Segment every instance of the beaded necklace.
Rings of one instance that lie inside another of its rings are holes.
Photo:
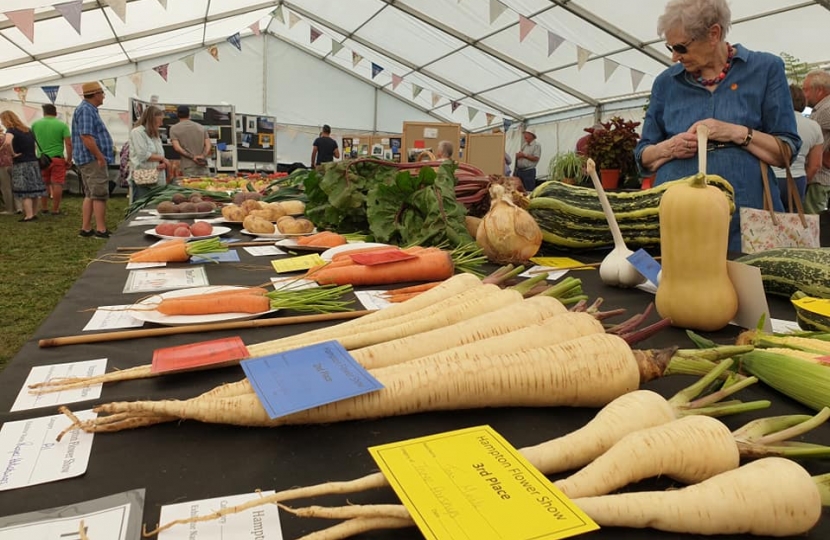
[[[695,78],[695,80],[700,84],[706,87],[713,86],[720,83],[726,76],[731,67],[735,53],[735,49],[727,42],[728,55],[727,60],[722,70],[716,77],[709,79],[704,79],[699,71]]]

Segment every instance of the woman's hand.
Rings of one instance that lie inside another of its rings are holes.
[[[743,126],[729,123],[711,118],[696,122],[689,128],[688,133],[693,135],[696,139],[697,127],[704,124],[709,130],[708,140],[720,142],[731,142],[737,144],[742,144],[746,138],[747,132],[747,128]]]
[[[669,159],[687,159],[696,155],[697,151],[697,136],[689,133],[680,133],[660,143],[661,149],[661,155]]]

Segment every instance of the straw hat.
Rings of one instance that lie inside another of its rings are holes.
[[[103,91],[103,87],[97,82],[91,82],[82,84],[82,92],[85,98],[100,91]]]

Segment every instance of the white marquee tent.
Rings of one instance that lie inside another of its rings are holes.
[[[162,103],[233,104],[239,112],[274,115],[280,125],[297,126],[287,131],[290,141],[278,138],[279,161],[305,161],[310,139],[323,123],[354,132],[399,132],[404,120],[458,122],[467,131],[484,131],[508,122],[533,124],[544,148],[543,163],[558,150],[569,148],[595,118],[618,114],[639,120],[652,80],[672,62],[654,28],[667,0],[290,0],[61,0],[1,0],[0,5],[0,101],[31,119],[41,114],[39,104],[52,100],[66,113],[80,101],[74,85],[97,79],[109,88],[104,108],[117,140],[126,138],[128,98],[158,96]],[[753,49],[788,54],[806,62],[824,65],[830,62],[830,0],[732,0],[733,27],[728,39]],[[518,143],[516,133],[511,130],[507,148]]]

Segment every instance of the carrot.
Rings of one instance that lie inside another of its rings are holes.
[[[389,290],[384,294],[395,296],[395,295],[415,293],[422,292],[429,290],[441,284],[441,281],[435,281],[437,282],[426,283],[418,285],[395,289]]]
[[[433,252],[426,252],[413,259],[381,265],[369,266],[354,265],[337,268],[323,268],[308,277],[321,284],[379,285],[413,281],[435,281],[449,278],[454,272],[453,262],[449,253],[438,250]]]
[[[413,292],[411,293],[406,293],[387,296],[388,295],[384,295],[385,299],[389,302],[394,303],[398,303],[406,301],[411,299],[422,293],[420,292]]]
[[[336,261],[344,259],[351,260],[351,255],[375,252],[390,251],[397,251],[401,248],[394,246],[371,246],[373,247],[368,247],[356,249],[352,249],[336,254],[332,256],[332,261]]]
[[[246,292],[215,296],[211,295],[169,298],[164,298],[155,309],[165,315],[171,316],[182,315],[200,315],[222,313],[264,313],[270,309],[270,300],[267,296],[253,294]]]
[[[170,240],[156,246],[139,251],[131,254],[129,258],[129,262],[185,262],[190,259],[190,255],[187,250],[187,244],[184,239],[181,240]]]
[[[304,244],[308,246],[323,247],[333,248],[342,245],[344,245],[348,242],[344,236],[335,234],[319,238],[312,239]]]
[[[201,293],[198,295],[200,298],[213,297],[229,296],[241,294],[258,295],[266,295],[269,291],[262,287],[243,287],[241,288],[237,288],[222,290],[211,292]],[[182,298],[189,298],[187,297],[179,297]]]
[[[297,243],[300,245],[308,245],[308,243],[312,241],[337,234],[331,231],[322,231],[312,235],[302,236],[297,238]]]

